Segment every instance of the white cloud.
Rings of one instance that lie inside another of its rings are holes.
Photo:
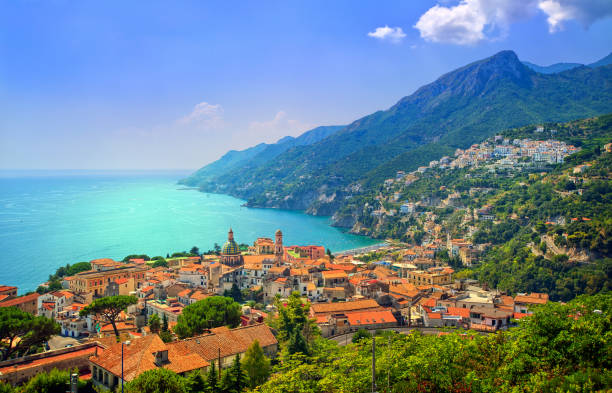
[[[460,45],[473,45],[484,40],[493,40],[505,36],[509,27],[512,23],[532,17],[540,10],[548,16],[549,31],[552,33],[561,29],[564,21],[571,20],[577,20],[586,28],[596,20],[612,15],[612,1],[608,0],[461,0],[458,4],[451,6],[435,5],[422,15],[414,26],[419,31],[422,38],[428,42],[448,43]]]
[[[294,136],[298,135],[312,127],[311,125],[303,123],[297,120],[290,119],[286,113],[282,110],[277,112],[273,119],[266,121],[258,122],[260,121],[252,121],[249,125],[249,130],[259,134],[270,141],[276,141],[278,138],[289,135]]]
[[[597,20],[612,16],[612,1],[608,0],[540,0],[538,6],[548,17],[547,21],[549,25],[549,31],[552,33],[563,29],[563,23],[570,20],[576,20],[582,24],[584,28],[588,28],[593,23]]]
[[[505,35],[510,24],[515,21],[526,18],[535,12],[536,0],[519,1],[515,0],[462,0],[459,4],[449,7],[436,5],[423,14],[414,26],[420,33],[421,37],[427,41],[463,45],[472,45],[486,39],[496,38]]]
[[[206,102],[201,102],[195,106],[191,113],[179,119],[177,123],[184,125],[189,125],[204,128],[215,128],[220,127],[223,123],[223,108],[217,104],[213,105]]]
[[[386,25],[383,27],[379,27],[375,29],[375,31],[368,33],[368,36],[385,41],[385,40],[394,43],[398,43],[402,41],[406,36],[401,27],[390,27]]]

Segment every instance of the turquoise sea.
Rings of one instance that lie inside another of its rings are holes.
[[[283,230],[285,245],[318,244],[337,251],[374,244],[374,240],[349,234],[329,225],[329,218],[313,217],[297,212],[266,209],[253,209],[240,206],[245,202],[229,196],[203,193],[177,185],[177,180],[187,175],[186,171],[149,172],[81,171],[43,172],[5,171],[0,173],[0,285],[14,285],[19,287],[19,293],[33,290],[61,265],[105,257],[119,259],[129,254],[142,253],[152,256],[187,250],[196,245],[202,250],[211,249],[215,243],[224,244],[230,225],[238,242],[251,244],[257,237],[273,237],[276,229]]]

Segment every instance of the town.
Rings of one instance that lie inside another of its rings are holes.
[[[506,329],[531,312],[529,307],[546,303],[549,297],[543,293],[518,294],[514,297],[480,287],[474,280],[456,280],[453,276],[454,270],[437,257],[442,250],[457,254],[465,243],[461,240],[410,247],[388,244],[332,255],[322,245],[284,246],[282,232],[278,229],[273,238],[261,237],[246,249],[239,247],[230,228],[227,240],[218,253],[151,260],[132,258],[124,262],[107,259],[91,260],[89,269],[61,279],[62,289],[17,296],[17,287],[0,287],[0,307],[16,307],[25,312],[54,320],[61,326],[60,338],[52,350],[14,359],[5,359],[0,364],[0,380],[19,385],[43,370],[77,368],[81,378],[90,379],[95,385],[110,389],[164,363],[156,360],[156,355],[171,360],[185,357],[188,361],[172,362],[172,371],[183,373],[197,369],[206,370],[215,361],[223,367],[230,367],[235,355],[243,355],[256,339],[268,357],[276,356],[279,342],[266,322],[277,313],[278,301],[294,295],[311,304],[308,317],[315,321],[323,337],[336,338],[365,329],[372,331],[386,329],[408,332],[412,329],[421,329],[431,334],[444,334],[444,328],[459,328],[484,332],[493,332]],[[225,295],[241,302],[240,319],[237,328],[215,327],[194,338],[179,339],[174,330],[185,308],[198,302]],[[111,322],[99,313],[83,314],[82,310],[97,300],[122,295],[138,298]],[[123,373],[117,366],[123,349],[131,358],[142,360]],[[152,320],[161,321],[168,327],[163,341],[150,325]],[[129,349],[116,344],[116,336],[130,341]],[[153,358],[136,356],[147,351],[154,351]]]

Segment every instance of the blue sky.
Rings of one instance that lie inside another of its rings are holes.
[[[197,168],[220,157],[229,149],[242,149],[260,142],[273,142],[285,135],[296,135],[318,125],[345,124],[380,109],[386,109],[402,97],[452,69],[510,48],[522,59],[543,65],[564,61],[590,63],[612,52],[612,2],[608,0],[588,0],[336,1],[205,1],[0,1],[0,169],[121,169]]]

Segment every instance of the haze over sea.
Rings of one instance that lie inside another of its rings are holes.
[[[144,253],[153,256],[188,250],[195,245],[203,251],[213,248],[214,243],[224,244],[228,229],[232,226],[237,242],[251,244],[258,237],[273,237],[276,229],[283,230],[285,245],[318,244],[337,251],[374,244],[374,240],[349,234],[329,225],[329,218],[313,217],[297,212],[242,207],[243,201],[226,195],[206,194],[177,185],[175,181],[187,175],[187,171],[141,172],[115,171],[26,171],[1,171],[0,179],[0,285],[14,285],[19,287],[19,293],[33,290],[61,265],[100,258],[121,259],[127,255]]]

